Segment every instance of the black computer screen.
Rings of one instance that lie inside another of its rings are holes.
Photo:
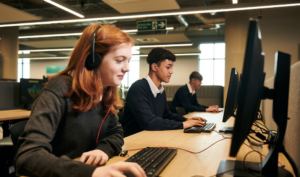
[[[44,80],[40,79],[20,79],[20,104],[28,104],[33,103],[33,102],[41,90],[42,90],[43,86]]]
[[[218,174],[234,174],[234,176],[287,176],[293,176],[290,172],[285,169],[278,166],[278,153],[281,152],[285,155],[291,164],[296,175],[299,174],[296,166],[285,150],[283,143],[287,123],[289,87],[290,61],[291,56],[282,52],[277,52],[275,60],[275,70],[274,89],[265,88],[263,84],[265,75],[263,71],[264,63],[264,56],[262,53],[260,37],[257,21],[250,21],[243,68],[241,82],[238,97],[238,105],[234,128],[229,156],[235,157],[241,146],[249,134],[252,126],[255,120],[260,102],[261,99],[273,99],[273,119],[277,125],[277,134],[275,140],[270,142],[259,142],[263,144],[270,144],[268,153],[261,163],[242,161],[222,160],[219,165]],[[248,139],[250,143],[252,141]]]
[[[238,89],[239,85],[239,75],[236,69],[234,68],[232,68],[231,71],[230,79],[228,89],[226,101],[224,113],[223,118],[223,122],[225,122],[232,116],[234,116],[235,107],[236,107]]]
[[[230,156],[234,156],[235,157],[240,147],[248,135],[254,120],[257,114],[257,105],[262,97],[263,89],[263,84],[264,74],[263,70],[264,66],[264,57],[262,51],[260,36],[260,30],[259,32],[257,21],[250,21],[247,39],[246,48],[242,73],[243,77],[241,80],[241,86],[239,92],[238,105],[233,134],[230,152]]]

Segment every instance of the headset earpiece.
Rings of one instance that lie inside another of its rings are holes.
[[[100,64],[102,59],[101,55],[99,53],[95,53],[95,51],[92,55],[92,53],[88,55],[87,59],[86,57],[85,67],[89,70],[95,69],[95,68],[99,67]],[[94,53],[94,57],[93,55]]]
[[[98,30],[100,27],[99,25],[95,30],[93,34],[93,37],[91,43],[91,52],[86,59],[85,63],[85,67],[89,70],[95,69],[95,68],[99,67],[99,66],[101,62],[102,58],[100,54],[95,52],[95,40],[96,34]]]

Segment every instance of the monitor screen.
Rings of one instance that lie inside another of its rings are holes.
[[[234,116],[234,112],[237,104],[236,105],[237,99],[238,90],[239,84],[239,75],[236,69],[234,68],[232,68],[231,71],[230,79],[228,89],[227,96],[224,113],[223,118],[223,122],[225,122],[232,116]]]
[[[274,89],[265,88],[263,84],[265,75],[263,71],[264,65],[264,55],[262,54],[261,43],[257,21],[250,21],[245,54],[243,69],[242,73],[241,84],[238,95],[238,105],[234,127],[230,151],[230,156],[235,157],[246,138],[251,145],[251,141],[248,136],[255,120],[261,99],[273,99],[273,119],[277,125],[277,134],[274,141],[260,141],[259,145],[270,144],[268,153],[261,163],[245,161],[245,156],[243,161],[223,160],[220,163],[217,176],[225,174],[234,174],[234,176],[293,176],[290,172],[285,169],[278,166],[278,153],[281,152],[288,158],[293,167],[294,172],[298,174],[296,166],[286,152],[283,143],[287,122],[287,116],[289,85],[290,63],[290,55],[282,52],[277,52],[275,63],[275,70]]]
[[[44,80],[40,79],[20,79],[20,104],[28,104],[33,103],[35,99],[41,90],[42,90],[43,86]]]
[[[264,74],[263,70],[264,66],[264,57],[262,51],[260,36],[260,30],[259,32],[257,21],[250,21],[247,39],[246,48],[242,73],[243,77],[241,80],[241,85],[239,93],[237,113],[236,116],[230,152],[230,156],[235,157],[240,147],[248,135],[254,120],[257,114],[257,105],[262,97],[263,89],[263,84]]]

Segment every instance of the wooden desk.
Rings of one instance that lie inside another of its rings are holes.
[[[245,145],[242,145],[238,153],[236,158],[230,157],[229,154],[231,139],[226,139],[217,143],[202,153],[197,154],[193,154],[179,149],[177,154],[174,158],[163,171],[159,176],[166,177],[175,177],[208,176],[216,175],[220,161],[225,159],[232,160],[243,160],[246,153],[253,150]],[[215,142],[223,138],[221,135],[213,131],[210,133],[199,133],[201,134],[193,133],[183,133],[183,130],[170,130],[166,131],[143,131],[125,138],[125,143],[122,149],[133,149],[149,147],[176,147],[186,149],[194,152],[198,152],[206,148]],[[226,123],[222,123],[223,112],[217,113],[201,113],[190,113],[184,117],[190,118],[196,116],[206,118],[210,122],[218,123],[215,129],[216,131],[225,126],[233,126],[234,122],[234,118],[230,118]],[[260,156],[256,153],[250,153],[245,161],[260,162]],[[292,172],[292,168],[284,156],[280,153],[279,161],[286,166],[286,169]],[[107,164],[114,163],[118,161],[125,161],[127,158],[117,156],[109,160]],[[268,151],[268,147],[264,145],[262,153],[266,155]],[[139,151],[129,151],[130,156]],[[247,141],[246,144],[250,145]]]
[[[0,111],[0,122],[3,122],[2,126],[3,128],[3,137],[7,136],[9,135],[8,126],[9,128],[9,123],[8,121],[16,120],[21,119],[25,119],[30,117],[31,111],[23,109],[17,109],[13,110],[4,110]]]
[[[31,111],[22,109],[17,109],[13,110],[6,110],[0,111],[0,121],[4,121],[20,119],[29,118],[31,113]]]

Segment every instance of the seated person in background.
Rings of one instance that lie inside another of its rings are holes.
[[[219,112],[219,108],[217,105],[209,106],[200,105],[197,100],[196,91],[194,90],[199,89],[202,83],[202,79],[203,79],[201,74],[195,71],[190,74],[190,82],[183,86],[178,89],[173,98],[171,108],[170,110],[174,113],[176,113],[176,107],[182,107],[185,109],[186,113],[197,111],[215,112]]]
[[[203,118],[197,117],[190,118],[192,119],[187,119],[177,114],[170,112],[167,105],[166,94],[163,87],[160,82],[168,83],[173,72],[173,64],[176,60],[175,55],[168,50],[161,48],[154,48],[148,55],[147,60],[149,67],[149,73],[147,77],[137,81],[130,87],[128,92],[124,109],[124,113],[122,123],[121,121],[124,131],[124,135],[125,137],[144,130],[164,130],[179,129],[186,128],[194,126],[204,126],[203,121],[207,121]]]
[[[86,28],[77,43],[71,55],[67,68],[50,79],[34,102],[30,118],[25,127],[24,132],[20,135],[18,143],[20,146],[15,159],[16,172],[21,175],[47,177],[83,177],[124,176],[122,171],[129,171],[138,177],[147,177],[144,171],[137,163],[120,162],[102,167],[108,160],[111,157],[120,153],[124,144],[123,137],[123,131],[116,115],[117,109],[121,108],[123,104],[117,95],[117,86],[121,84],[121,81],[125,73],[129,71],[129,67],[128,63],[131,57],[131,50],[133,43],[129,36],[113,25],[104,25],[100,28],[99,23]],[[99,60],[99,65],[88,69],[85,65],[86,60],[91,51],[91,42],[95,33],[95,48],[96,55],[103,57]],[[72,160],[80,156],[80,161]]]

